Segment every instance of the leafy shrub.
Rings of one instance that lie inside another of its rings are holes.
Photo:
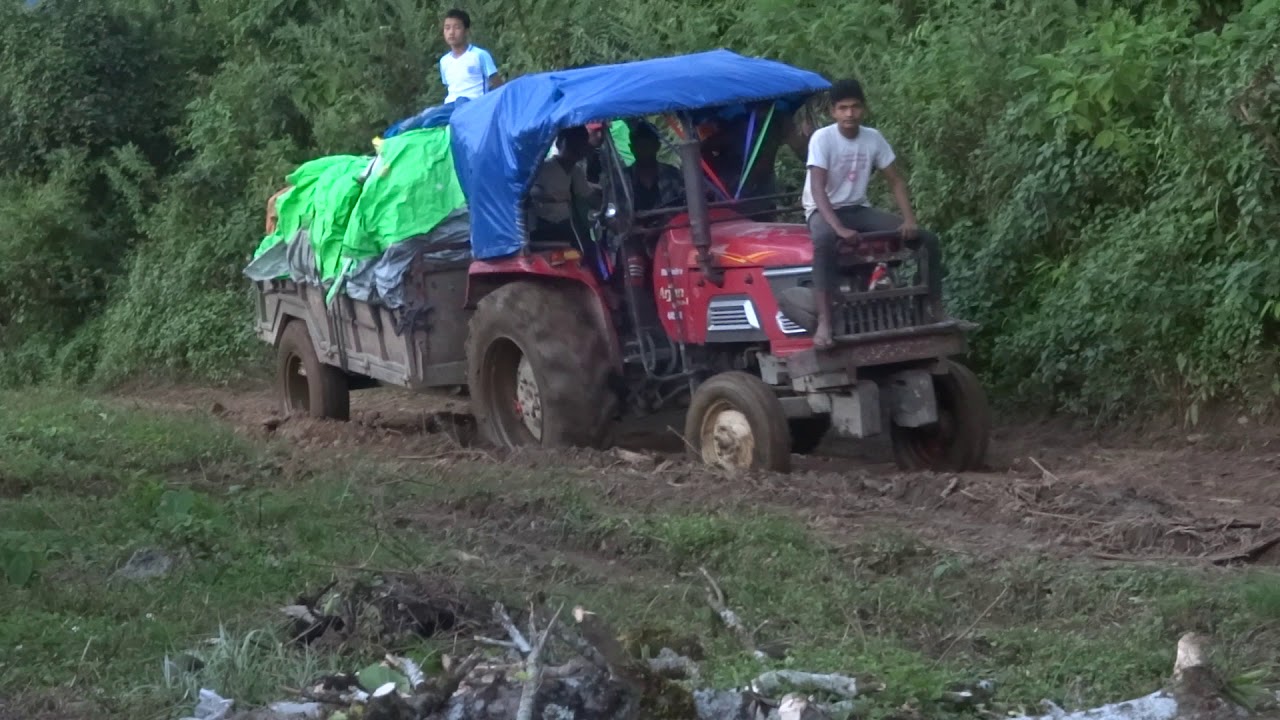
[[[1273,260],[1280,229],[1280,49],[1280,0],[1024,0],[1019,2],[747,0],[599,4],[582,0],[482,0],[471,5],[477,42],[493,50],[505,74],[722,47],[806,66],[832,77],[856,75],[868,86],[874,123],[888,134],[908,170],[919,215],[944,238],[949,304],[955,313],[981,323],[973,357],[1001,399],[1106,418],[1177,408],[1192,422],[1206,402],[1224,401],[1266,410],[1277,398],[1276,325],[1280,318],[1280,265]],[[397,0],[261,3],[239,0],[199,8],[157,0],[76,3],[41,0],[46,10],[6,9],[4,39],[70,37],[68,28],[88,28],[82,39],[39,46],[40,62],[6,41],[0,55],[0,121],[0,151],[16,171],[0,201],[6,215],[25,214],[20,239],[0,239],[0,259],[15,258],[0,275],[32,278],[36,268],[62,268],[38,300],[6,295],[0,353],[10,358],[30,341],[29,359],[54,350],[110,297],[97,328],[75,338],[84,352],[62,353],[56,376],[83,380],[88,356],[99,379],[163,368],[217,378],[232,376],[253,354],[250,294],[239,272],[262,231],[263,202],[297,163],[321,154],[367,151],[369,139],[389,123],[440,98],[438,17],[445,8]],[[93,106],[92,117],[79,117],[88,76],[129,91],[126,102]],[[81,175],[51,154],[48,167],[18,154],[35,142],[87,152]],[[42,71],[61,78],[46,97],[32,92]],[[123,266],[93,253],[104,246],[131,253]],[[38,310],[42,319],[15,330],[14,313]],[[114,200],[108,211],[93,203],[101,189]]]

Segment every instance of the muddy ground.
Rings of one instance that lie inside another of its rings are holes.
[[[422,394],[384,388],[353,393],[353,422],[337,423],[281,418],[269,385],[227,389],[178,387],[129,389],[121,398],[140,405],[215,413],[248,435],[277,437],[322,455],[372,452],[404,461],[406,467],[460,457],[532,468],[571,466],[589,482],[607,486],[611,500],[647,508],[666,503],[683,508],[761,507],[793,514],[836,543],[851,542],[868,529],[899,528],[943,548],[993,557],[1032,552],[1113,562],[1184,562],[1280,566],[1280,436],[1275,429],[1232,420],[1214,430],[1190,433],[1174,428],[1096,431],[1060,422],[1018,422],[999,426],[993,437],[987,471],[955,475],[903,474],[893,465],[886,441],[828,441],[815,455],[797,459],[791,475],[763,473],[734,478],[706,469],[685,456],[682,439],[666,426],[680,426],[679,415],[624,425],[621,446],[650,457],[640,465],[615,453],[587,451],[502,453],[476,444],[466,397],[446,394]],[[460,523],[485,521],[462,509],[449,518]]]

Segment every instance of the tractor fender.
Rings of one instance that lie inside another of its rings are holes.
[[[464,307],[474,309],[481,299],[499,287],[514,282],[540,282],[578,296],[575,304],[589,314],[594,324],[603,335],[610,353],[609,361],[617,369],[621,370],[622,362],[620,342],[611,318],[608,300],[603,289],[592,272],[572,259],[559,259],[556,253],[549,257],[539,254],[523,255],[491,261],[474,261],[469,270]]]

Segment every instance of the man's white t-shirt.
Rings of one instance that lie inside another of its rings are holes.
[[[856,138],[850,139],[841,134],[837,126],[833,124],[815,131],[809,142],[807,166],[825,168],[828,174],[825,191],[834,208],[868,205],[867,190],[873,167],[882,171],[895,160],[894,152],[881,133],[871,127],[861,126]],[[803,204],[807,218],[818,210],[810,176],[807,171],[803,194]]]
[[[497,73],[497,66],[489,52],[482,48],[470,44],[467,49],[460,55],[455,56],[452,51],[445,54],[439,60],[441,79],[447,90],[445,104],[454,102],[460,98],[476,99],[488,91],[488,82],[490,77]]]

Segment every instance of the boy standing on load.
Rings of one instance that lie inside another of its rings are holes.
[[[445,104],[452,103],[461,98],[475,99],[499,86],[501,81],[497,73],[497,67],[490,53],[484,49],[471,44],[469,40],[470,18],[467,12],[455,8],[446,13],[443,25],[443,37],[451,50],[439,59],[441,78],[447,92]]]
[[[928,274],[931,297],[940,297],[940,251],[937,236],[918,228],[911,206],[906,183],[896,167],[894,151],[879,131],[860,125],[866,109],[863,90],[857,80],[843,80],[833,84],[830,91],[831,111],[835,123],[815,131],[809,142],[806,180],[803,193],[803,203],[814,250],[812,274],[818,321],[813,340],[816,348],[823,349],[832,347],[832,293],[837,289],[839,248],[842,243],[856,243],[860,232],[876,232],[898,229],[907,243],[924,245],[928,261]],[[872,208],[867,198],[868,183],[874,170],[883,172],[892,189],[901,217]]]

